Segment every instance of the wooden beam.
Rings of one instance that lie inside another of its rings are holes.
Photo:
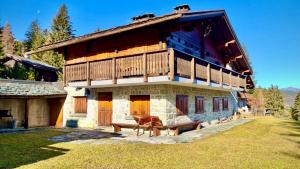
[[[227,47],[231,44],[233,44],[237,41],[234,40],[233,40],[226,42],[224,46]]]
[[[85,63],[87,64],[86,67],[86,73],[87,85],[90,86],[91,85],[90,72],[90,62],[88,61]]]
[[[223,85],[223,70],[224,69],[220,68],[220,84],[219,82],[221,88]]]
[[[148,82],[147,67],[147,55],[145,52],[143,55],[143,74],[144,82]]]
[[[117,83],[116,74],[116,58],[112,58],[112,83],[115,84]]]
[[[170,68],[169,77],[172,82],[175,78],[175,62],[174,49],[172,48],[170,48],[169,53],[169,64]]]
[[[66,73],[66,66],[64,63],[63,70],[63,82],[65,88],[67,86]]]
[[[196,58],[192,57],[191,64],[191,74],[190,78],[193,84],[195,81],[195,59]]]
[[[208,62],[207,67],[207,85],[210,85],[211,81],[211,72],[210,65]]]
[[[25,129],[28,129],[29,125],[28,116],[28,104],[27,106],[28,102],[28,100],[26,97],[25,101],[24,110],[25,108],[24,116],[25,114],[24,121],[25,121],[24,126]]]

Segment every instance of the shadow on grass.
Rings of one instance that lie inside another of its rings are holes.
[[[70,132],[66,134],[53,137],[49,138],[49,140],[56,142],[67,142],[81,140],[99,139],[103,139],[115,137],[125,137],[121,134],[111,132],[103,131],[100,129],[92,130],[76,129],[74,130],[69,130]]]
[[[289,132],[285,133],[281,133],[280,135],[285,136],[285,139],[291,142],[293,142],[300,146],[300,140],[299,142],[300,134],[300,122],[298,121],[286,121],[279,124],[282,125],[282,126],[289,129]],[[300,155],[299,153],[295,153],[298,151],[296,150],[295,150],[296,152],[280,152],[283,154],[287,156],[292,157],[298,159],[300,159]]]
[[[51,146],[53,142],[48,140],[48,138],[56,135],[62,134],[60,132],[44,130],[45,131],[38,131],[21,133],[7,134],[0,134],[0,168],[14,168],[25,165],[34,163],[39,161],[44,160],[61,155],[65,154],[65,153],[70,150],[66,149],[58,148]]]

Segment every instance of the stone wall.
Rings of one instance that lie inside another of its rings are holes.
[[[85,127],[94,128],[98,126],[98,92],[112,92],[113,96],[113,123],[135,123],[130,114],[130,95],[150,95],[150,114],[154,116],[158,116],[162,121],[164,125],[169,125],[178,123],[182,123],[194,120],[209,121],[220,118],[230,116],[236,109],[237,104],[229,91],[224,91],[180,86],[170,85],[146,85],[142,86],[118,87],[90,89],[87,93],[86,89],[77,89],[73,87],[66,87],[65,89],[68,93],[64,107],[64,126],[68,119],[73,119],[78,120],[78,127]],[[189,112],[188,116],[176,116],[176,94],[185,95],[189,95]],[[74,96],[83,96],[88,95],[88,107],[87,114],[83,116],[74,113]],[[229,97],[229,111],[212,112],[212,97]],[[195,96],[204,96],[205,100],[205,112],[202,114],[195,114]]]

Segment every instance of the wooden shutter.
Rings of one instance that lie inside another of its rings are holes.
[[[228,110],[228,98],[226,97],[225,96],[222,100],[222,109],[224,110]]]
[[[213,112],[219,112],[220,108],[220,100],[219,102],[220,98],[216,97],[214,97],[213,100]]]
[[[87,98],[86,96],[83,96],[79,97],[75,97],[75,113],[87,113]]]
[[[204,97],[200,96],[196,96],[195,99],[195,111],[196,109],[195,113],[199,114],[200,113],[204,113]]]
[[[177,116],[184,115],[188,115],[188,96],[186,95],[177,95],[176,98],[176,102]]]
[[[130,98],[130,111],[131,115],[150,115],[150,95],[131,95]]]

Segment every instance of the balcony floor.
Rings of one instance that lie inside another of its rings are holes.
[[[144,82],[144,77],[128,78],[117,79],[116,85],[115,83],[114,85],[112,80],[93,80],[92,79],[90,87],[86,81],[72,82],[68,82],[68,86],[72,87],[93,88],[104,88],[109,87],[130,86],[149,85],[158,84],[168,84],[193,87],[208,89],[213,90],[230,91],[228,90],[244,91],[244,88],[232,87],[223,84],[221,87],[220,84],[219,84],[212,82],[208,85],[206,81],[200,80],[195,80],[193,83],[191,79],[177,76],[175,76],[174,81],[171,81],[168,76],[157,76],[153,77],[148,77],[148,82]]]

